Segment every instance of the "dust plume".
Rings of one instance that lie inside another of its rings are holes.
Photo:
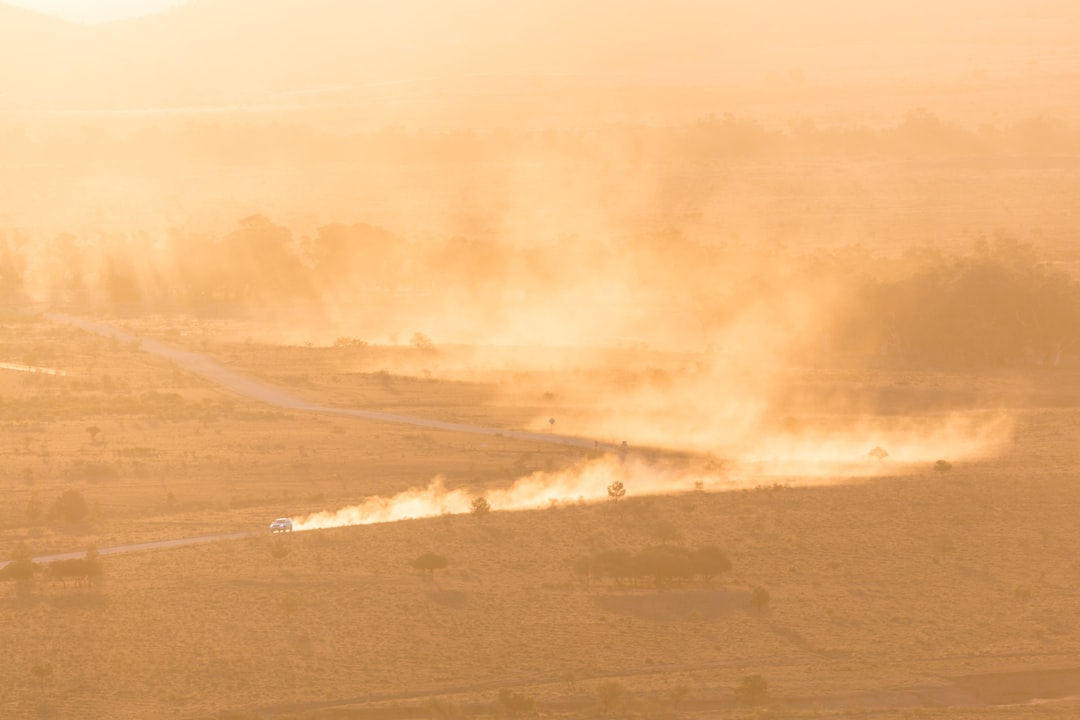
[[[533,510],[566,503],[592,503],[610,500],[609,487],[621,482],[628,496],[670,495],[694,491],[715,492],[752,488],[782,477],[788,484],[804,486],[834,484],[865,478],[923,471],[938,459],[975,460],[986,456],[1007,439],[1011,424],[1007,417],[998,415],[990,418],[952,417],[936,424],[914,422],[896,428],[811,438],[776,436],[744,449],[740,456],[719,462],[709,459],[693,468],[685,462],[666,461],[629,452],[601,456],[560,471],[536,471],[503,488],[477,489],[462,487],[447,490],[445,477],[437,476],[428,485],[389,496],[371,497],[359,504],[332,511],[328,510],[294,519],[294,529],[298,531],[361,525],[469,513],[476,498],[485,498],[493,511]],[[874,457],[871,449],[889,447],[886,458]]]
[[[467,488],[446,489],[444,477],[436,477],[426,487],[412,489],[392,496],[371,498],[357,505],[334,511],[326,511],[294,520],[294,527],[297,531],[398,521],[443,515],[469,513],[474,498],[485,497],[493,511],[530,510],[568,502],[595,502],[608,499],[608,487],[619,480],[635,495],[654,495],[694,490],[696,482],[716,484],[720,479],[686,474],[675,469],[634,459],[620,460],[617,456],[609,455],[566,470],[557,472],[538,471],[519,479],[506,488],[476,492]]]

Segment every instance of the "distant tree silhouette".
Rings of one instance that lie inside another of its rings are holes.
[[[616,502],[626,496],[626,489],[622,481],[616,480],[608,486],[607,490],[608,498],[614,502]]]
[[[448,561],[445,556],[429,552],[419,555],[411,564],[412,567],[433,577],[435,570],[447,568]]]
[[[0,581],[14,581],[16,585],[16,596],[29,595],[31,588],[31,582],[34,576],[40,569],[33,561],[32,553],[24,542],[20,541],[13,550],[10,562],[4,567],[0,569]]]
[[[625,703],[626,689],[619,681],[610,680],[602,682],[598,685],[596,690],[601,712],[605,714],[613,713],[622,709]]]
[[[478,519],[481,519],[489,513],[491,509],[489,502],[482,496],[473,499],[470,504],[470,512],[478,517]]]
[[[761,586],[754,586],[751,591],[750,607],[759,612],[764,612],[768,607],[770,600],[770,595],[767,589]]]
[[[79,491],[72,489],[68,489],[63,492],[53,503],[50,507],[47,516],[50,521],[68,524],[75,524],[85,519],[89,513],[89,509],[85,499]]]
[[[726,553],[718,547],[709,545],[701,547],[694,551],[691,558],[694,573],[700,576],[707,581],[721,574],[731,570],[732,564]]]
[[[759,674],[744,676],[739,686],[735,688],[734,693],[737,700],[741,703],[754,706],[763,703],[767,697],[767,681]]]

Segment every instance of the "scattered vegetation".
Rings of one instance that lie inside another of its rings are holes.
[[[433,577],[436,570],[443,569],[448,566],[448,561],[445,556],[429,552],[422,554],[412,561],[411,566],[415,569],[427,574]]]
[[[623,684],[617,681],[610,680],[599,682],[596,690],[600,711],[604,714],[612,714],[624,709],[626,697],[626,690]]]
[[[85,499],[79,491],[74,489],[67,489],[52,503],[46,516],[50,522],[56,522],[73,525],[82,521],[89,515],[89,508]]]
[[[760,705],[766,701],[768,696],[768,684],[764,677],[759,674],[751,674],[753,675],[744,676],[740,684],[735,688],[734,692],[736,700],[743,704],[754,706]]]
[[[535,700],[521,693],[513,691],[508,688],[499,689],[498,698],[499,707],[505,715],[512,718],[533,712],[535,705]]]

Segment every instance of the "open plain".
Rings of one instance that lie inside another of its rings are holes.
[[[425,485],[435,474],[480,496],[536,472],[554,474],[595,462],[602,453],[555,445],[472,436],[266,407],[186,373],[138,348],[29,314],[5,319],[4,347],[31,349],[41,366],[63,366],[66,375],[3,373],[5,487],[1,526],[4,548],[23,541],[36,554],[239,531],[252,535],[205,545],[104,557],[103,577],[88,588],[39,579],[25,596],[11,582],[0,607],[8,652],[2,655],[3,712],[6,717],[426,717],[441,713],[496,714],[502,687],[524,695],[547,717],[624,713],[639,717],[908,717],[1072,717],[1080,687],[1080,626],[1077,622],[1076,454],[1080,438],[1080,379],[1072,369],[1004,370],[982,374],[880,373],[862,378],[917,398],[920,383],[1011,397],[1012,437],[996,454],[936,471],[933,462],[838,477],[760,476],[714,457],[635,447],[615,461],[632,467],[625,499],[585,503],[564,496],[537,510],[457,514],[272,536],[264,529],[272,517],[331,509]],[[547,415],[572,417],[577,400],[544,389],[574,386],[573,377],[521,371],[502,381],[443,380],[407,370],[432,349],[265,347],[250,341],[217,344],[198,340],[204,353],[309,399],[513,428]],[[661,546],[721,547],[732,569],[708,580],[629,582],[581,575],[578,561],[603,550]],[[34,498],[45,505],[68,488],[84,494],[91,511],[82,523],[64,526],[26,519]],[[635,493],[634,475],[673,471],[721,480],[717,487],[661,495]],[[132,331],[179,345],[188,343],[178,321],[118,321]],[[754,710],[735,701],[734,687],[754,673],[767,678],[769,703]],[[446,557],[448,566],[427,575],[410,564],[428,551]],[[767,606],[753,606],[752,588],[767,588]],[[815,373],[825,394],[833,374]]]

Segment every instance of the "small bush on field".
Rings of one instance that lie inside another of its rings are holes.
[[[276,559],[283,559],[289,554],[289,550],[282,539],[279,537],[271,544],[271,555]]]
[[[498,699],[499,705],[506,714],[511,717],[516,717],[520,714],[532,712],[536,703],[533,698],[528,697],[521,693],[515,692],[507,688],[502,688],[499,692]]]
[[[696,550],[670,545],[661,545],[646,548],[635,554],[619,549],[602,551],[590,557],[580,559],[574,565],[574,571],[587,579],[612,579],[621,584],[625,582],[636,584],[650,579],[658,586],[671,585],[696,577],[708,582],[718,575],[729,571],[732,566],[729,558],[720,548],[713,546],[704,546]]]
[[[601,711],[606,714],[622,709],[625,701],[625,687],[620,683],[616,681],[604,681],[597,686],[597,694]]]
[[[489,502],[483,497],[478,497],[473,499],[470,505],[470,512],[479,518],[482,519],[491,509]]]
[[[436,698],[432,698],[423,704],[430,716],[436,720],[462,720],[467,716],[461,707],[449,701]]]
[[[75,524],[85,519],[89,513],[89,509],[85,499],[81,493],[74,489],[70,489],[63,492],[53,503],[50,507],[47,516],[50,521],[71,524]]]
[[[744,676],[739,686],[735,688],[734,693],[737,700],[741,703],[749,705],[758,705],[765,701],[767,697],[767,681],[759,674]]]
[[[952,469],[952,465],[947,461],[942,459],[935,462],[934,467],[935,472],[946,472]]]
[[[768,607],[770,600],[770,595],[767,589],[761,586],[754,586],[751,591],[750,605],[753,609],[759,612],[764,612]]]
[[[435,570],[447,568],[448,562],[447,557],[429,552],[421,555],[411,562],[411,566],[415,569],[419,570],[433,576]]]

